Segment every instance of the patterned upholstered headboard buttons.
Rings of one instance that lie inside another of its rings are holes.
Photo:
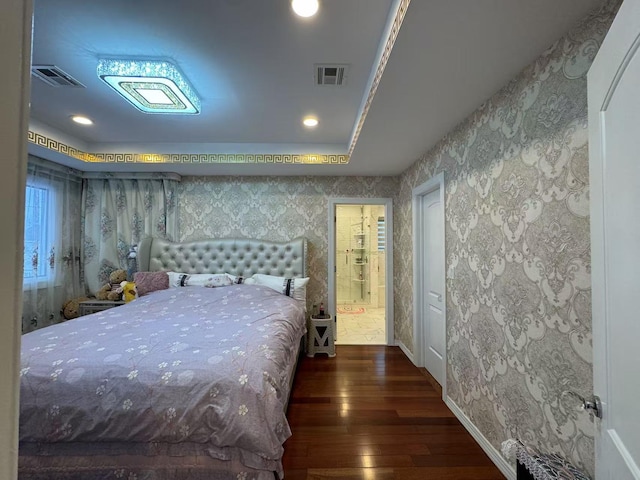
[[[306,277],[306,239],[300,237],[288,242],[275,242],[247,239],[214,239],[180,243],[176,243],[156,238],[146,238],[141,242],[138,253],[139,271],[172,271],[188,273],[227,273],[238,276],[249,277],[256,273],[289,277]]]

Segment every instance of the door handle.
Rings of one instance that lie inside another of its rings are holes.
[[[591,410],[594,415],[598,418],[602,419],[602,407],[600,398],[596,395],[592,396],[591,400],[586,399],[577,393],[572,391],[562,391],[561,396],[569,395],[576,398],[580,401],[582,409],[587,410]]]
[[[442,300],[442,295],[438,295],[437,301],[438,300],[440,303]]]

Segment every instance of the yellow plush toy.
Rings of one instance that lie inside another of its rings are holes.
[[[127,281],[123,281],[120,285],[122,290],[122,294],[123,300],[127,303],[137,298],[138,298],[138,294],[137,289],[134,282]]]

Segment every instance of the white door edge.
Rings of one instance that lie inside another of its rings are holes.
[[[628,66],[640,47],[639,19],[640,15],[640,0],[626,0],[621,6],[607,36],[604,40],[589,71],[587,79],[589,114],[589,160],[592,286],[592,316],[594,393],[602,398],[602,420],[595,420],[596,478],[611,479],[633,478],[640,479],[639,463],[627,448],[615,429],[610,428],[609,418],[614,418],[616,409],[615,400],[609,398],[612,379],[611,348],[615,348],[615,340],[610,340],[611,334],[612,317],[610,313],[609,286],[607,279],[616,273],[607,255],[609,246],[605,228],[610,219],[605,208],[616,193],[616,186],[606,182],[607,172],[611,167],[606,158],[606,146],[607,124],[605,117],[613,97]],[[638,421],[636,417],[624,419],[629,422]]]
[[[335,282],[336,258],[336,247],[335,214],[337,205],[385,205],[385,243],[387,251],[385,257],[385,293],[386,345],[395,345],[394,328],[394,303],[393,280],[393,200],[388,198],[345,197],[329,197],[328,202],[328,275],[327,304],[328,312],[335,317],[337,305],[336,286]]]
[[[444,195],[445,191],[444,172],[441,172],[412,190],[412,212],[413,242],[413,350],[415,362],[418,366],[425,367],[425,354],[421,340],[424,334],[422,322],[420,322],[422,305],[419,301],[419,297],[423,291],[422,284],[424,276],[423,267],[423,260],[424,244],[423,233],[422,197],[439,189],[440,193],[440,200],[444,210],[445,203]],[[443,375],[442,390],[442,398],[446,400],[446,371],[447,367],[446,348],[446,279],[443,278],[442,290],[445,294],[445,301],[443,307],[443,314],[445,321],[444,336],[445,353],[444,364],[445,370]],[[443,237],[442,244],[446,250],[444,235],[446,225],[443,225],[442,232]],[[446,278],[446,258],[444,258],[445,272]],[[441,253],[445,257],[445,250]],[[443,224],[445,218],[443,214]]]

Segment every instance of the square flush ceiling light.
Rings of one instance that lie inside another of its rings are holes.
[[[173,64],[165,61],[144,61],[102,59],[98,61],[97,72],[98,76],[123,97],[141,111],[147,113],[178,114],[200,114],[200,100],[185,78]]]

